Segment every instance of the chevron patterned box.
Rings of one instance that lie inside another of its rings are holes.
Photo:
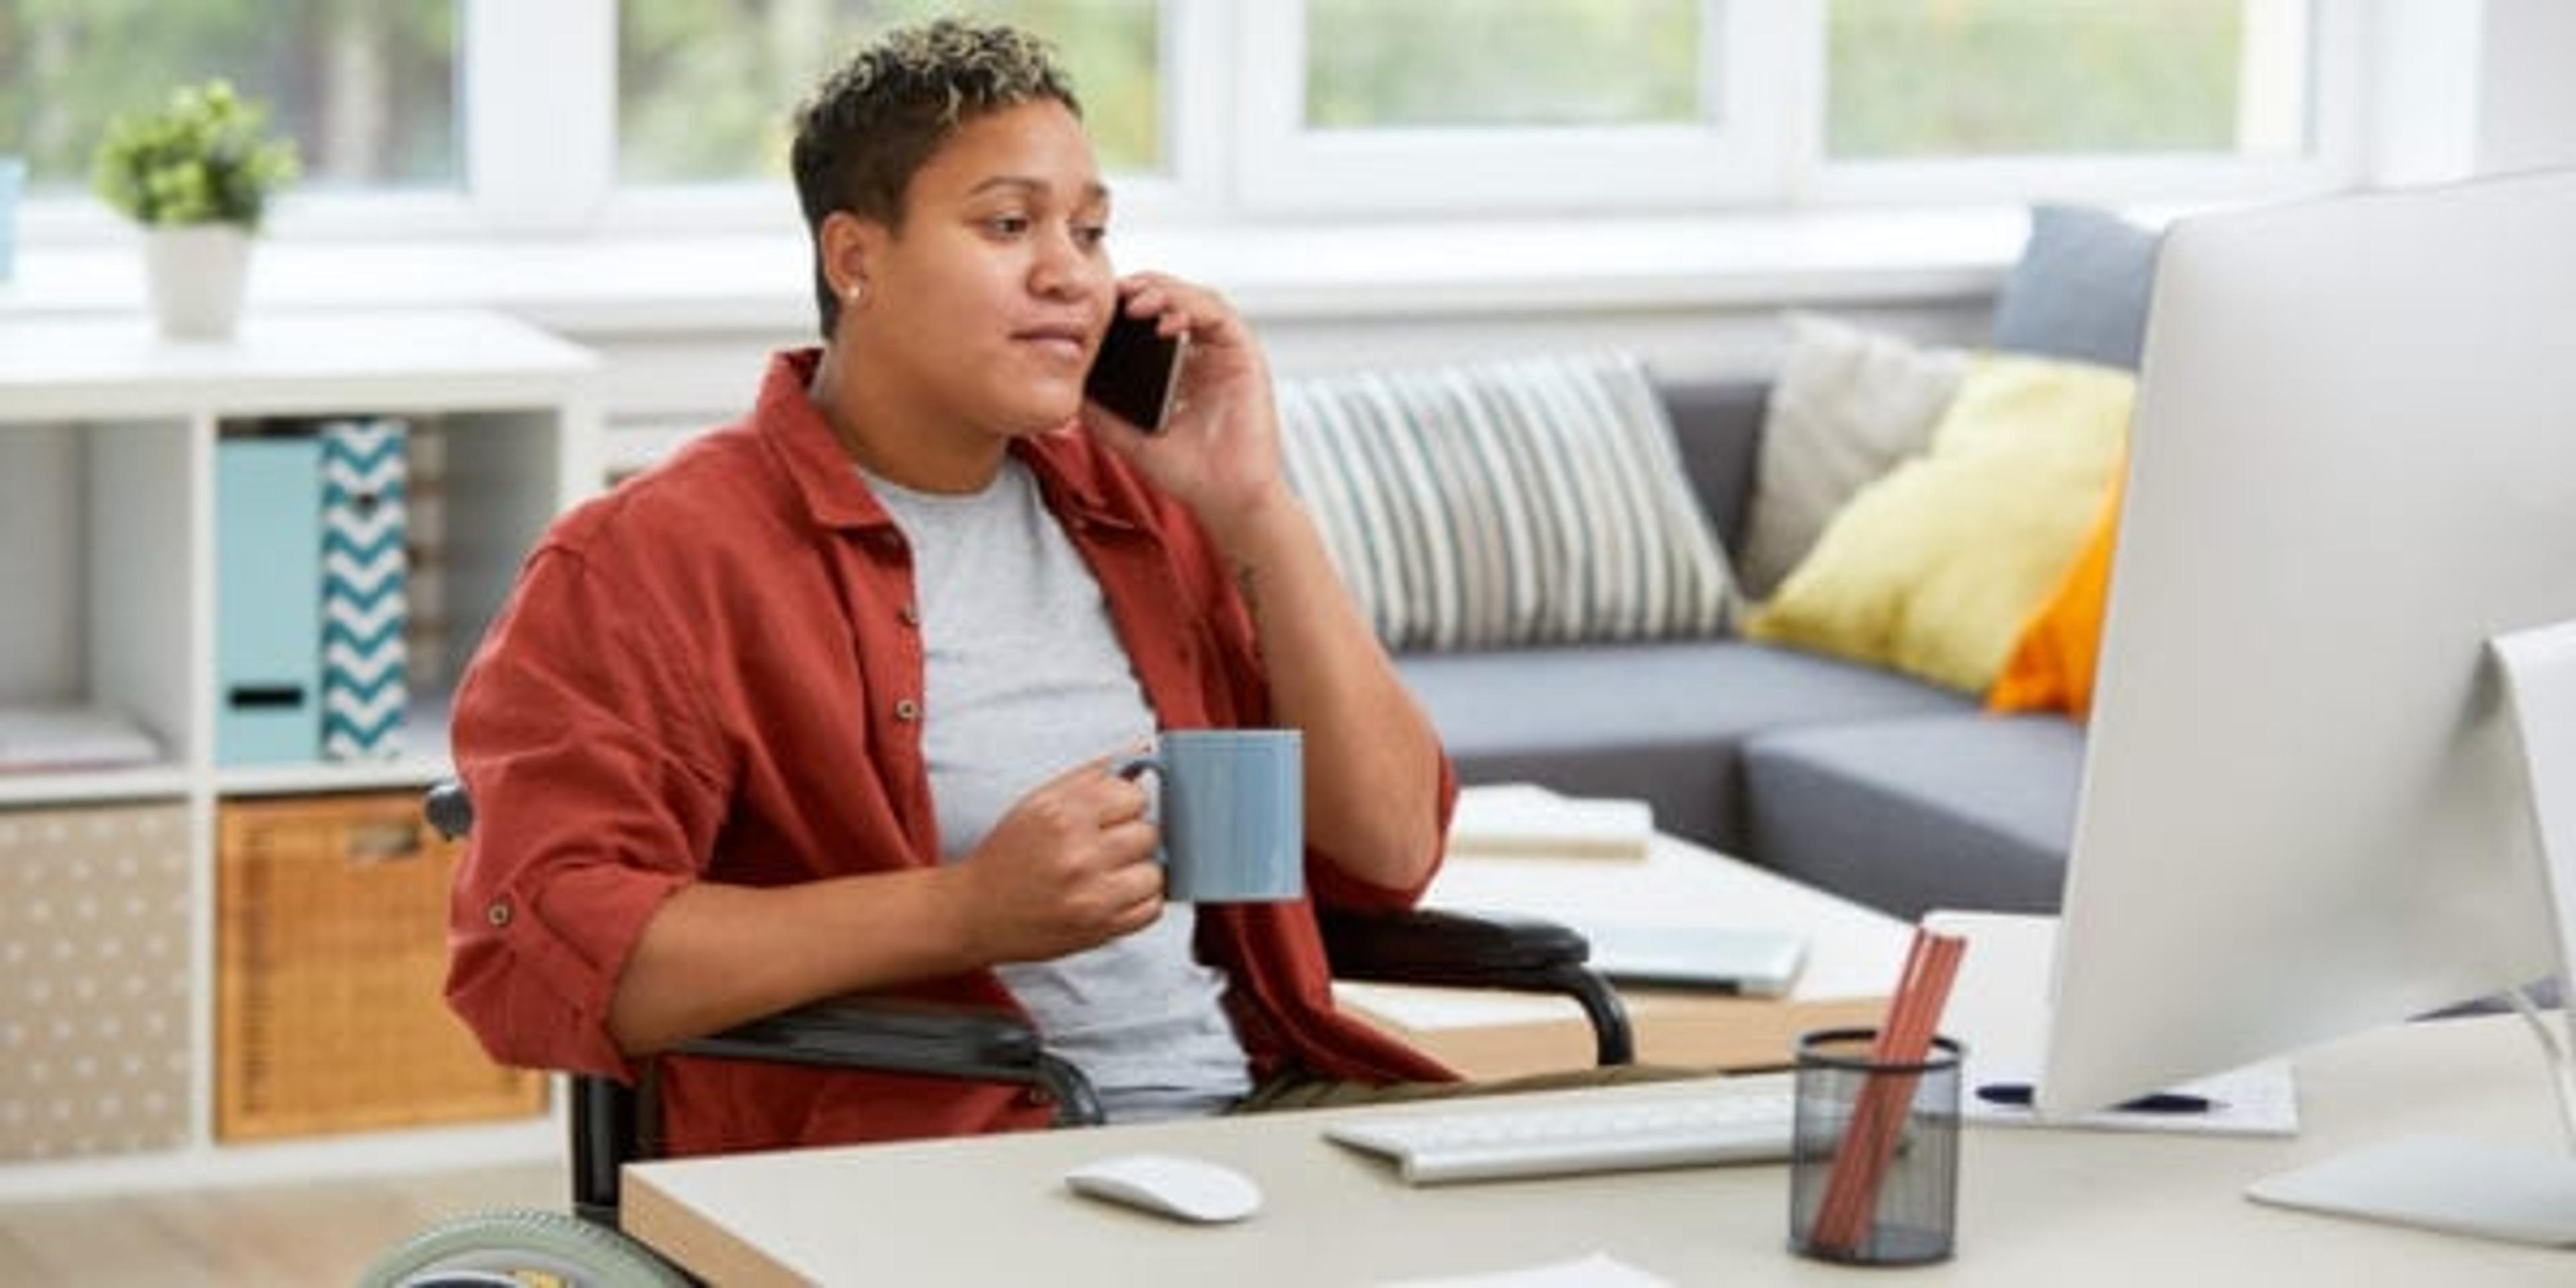
[[[405,633],[406,604],[405,517],[407,427],[401,420],[330,421],[321,428],[323,550],[321,668],[322,751],[326,760],[387,760],[402,752],[400,732],[407,701]]]

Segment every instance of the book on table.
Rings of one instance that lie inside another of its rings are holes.
[[[1530,784],[1479,786],[1461,792],[1449,830],[1448,849],[1454,854],[1643,859],[1648,853],[1655,830],[1651,806],[1641,799],[1568,797]]]

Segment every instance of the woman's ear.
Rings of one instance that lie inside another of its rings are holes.
[[[847,211],[835,211],[827,216],[819,231],[820,258],[823,272],[832,291],[846,305],[856,305],[865,298],[868,287],[868,274],[883,234],[882,228]]]

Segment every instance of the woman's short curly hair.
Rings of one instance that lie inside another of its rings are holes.
[[[1057,101],[1079,116],[1081,107],[1046,43],[1014,27],[944,18],[925,25],[898,29],[862,49],[828,77],[798,110],[790,163],[815,250],[815,288],[822,334],[828,341],[836,325],[840,303],[823,272],[819,234],[824,220],[834,211],[847,211],[900,232],[908,183],[959,125],[988,113],[1037,101]]]

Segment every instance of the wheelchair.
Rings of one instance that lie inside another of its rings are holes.
[[[681,1288],[695,1281],[618,1228],[619,1183],[623,1164],[654,1158],[651,1096],[612,1078],[581,1073],[569,1079],[571,1212],[523,1209],[471,1213],[433,1225],[377,1259],[358,1281],[367,1288],[456,1288],[545,1284],[584,1288]],[[678,1045],[675,1053],[1021,1085],[1041,1091],[1055,1107],[1055,1127],[1094,1126],[1104,1120],[1097,1097],[1078,1069],[1044,1052],[1034,1030],[1010,1013],[853,995],[827,1000]],[[1594,1031],[1596,1061],[1606,1066],[1633,1062],[1633,1038],[1622,1003],[1604,980],[1586,966],[1590,947],[1577,932],[1545,921],[1425,910],[1360,914],[1318,908],[1319,924],[1335,979],[1565,994],[1580,1004]],[[430,788],[424,805],[429,823],[445,837],[461,840],[473,826],[472,804],[460,782]]]

